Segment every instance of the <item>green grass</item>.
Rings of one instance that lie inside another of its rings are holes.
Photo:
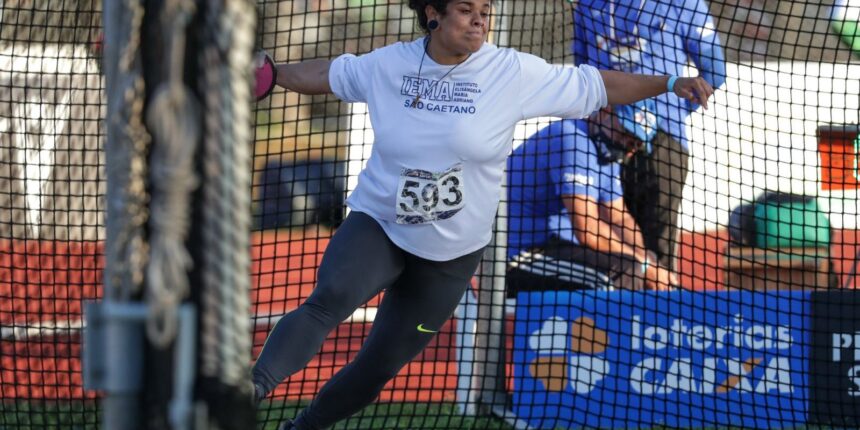
[[[425,403],[381,403],[369,406],[354,416],[336,425],[332,429],[411,429],[512,429],[499,419],[485,417],[478,418],[461,416],[453,404]],[[100,407],[96,401],[33,402],[0,402],[0,430],[100,430]],[[287,402],[263,403],[258,410],[257,430],[275,430],[282,420],[296,416],[306,403]]]
[[[61,403],[55,402],[4,402],[0,403],[0,430],[51,430],[55,429],[70,430],[99,430],[99,423],[100,409],[96,401],[65,401]]]
[[[508,425],[499,419],[486,417],[463,417],[451,403],[381,403],[369,406],[354,416],[336,425],[331,429],[340,430],[407,429],[411,430],[448,429],[513,429]],[[0,430],[100,430],[100,409],[96,401],[32,402],[0,402]],[[307,404],[292,402],[272,402],[262,404],[258,410],[257,430],[275,430],[282,420],[288,417],[293,417]],[[809,425],[793,427],[794,430],[831,430],[833,427]],[[670,430],[661,426],[654,426],[650,430]],[[736,429],[723,427],[719,430],[734,430]]]
[[[437,429],[513,429],[508,425],[498,419],[487,417],[466,417],[459,413],[453,404],[443,403],[381,403],[371,405],[352,417],[331,428],[335,430],[406,429],[412,430]],[[275,430],[281,421],[287,418],[295,417],[306,404],[273,402],[260,406],[258,416],[258,430]]]

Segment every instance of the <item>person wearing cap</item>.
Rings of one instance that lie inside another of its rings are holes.
[[[604,122],[587,120],[563,120],[553,122],[530,137],[514,150],[508,161],[507,171],[508,219],[508,257],[510,262],[506,278],[509,296],[521,291],[585,289],[594,286],[580,281],[582,269],[593,270],[608,277],[613,287],[628,290],[670,290],[677,284],[676,275],[645,248],[639,227],[625,206],[620,177],[621,165],[641,149],[640,142],[632,136],[607,136],[611,131]]]

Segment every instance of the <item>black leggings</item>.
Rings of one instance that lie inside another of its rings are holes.
[[[268,393],[281,381],[303,368],[320,349],[328,333],[349,316],[361,305],[385,289],[385,293],[369,335],[354,360],[338,372],[326,383],[308,408],[294,421],[297,429],[324,429],[360,410],[374,400],[387,382],[406,364],[422,350],[452,314],[467,288],[481,258],[483,249],[449,261],[437,262],[420,258],[404,251],[391,242],[377,222],[366,214],[353,211],[339,228],[326,249],[319,269],[317,286],[308,299],[299,307],[281,318],[271,332],[253,370],[253,380]]]

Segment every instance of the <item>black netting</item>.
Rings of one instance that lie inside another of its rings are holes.
[[[80,334],[82,326],[82,300],[100,297],[103,260],[105,194],[103,143],[104,95],[99,65],[100,1],[90,0],[60,2],[12,0],[0,4],[0,208],[0,358],[0,428],[95,428],[98,421],[96,395],[84,392],[81,379]]]
[[[377,401],[336,428],[796,427],[818,425],[855,428],[860,420],[860,325],[856,288],[860,122],[860,5],[855,1],[633,0],[495,0],[489,42],[540,56],[551,63],[631,67],[645,51],[641,73],[700,75],[720,86],[706,111],[669,98],[654,107],[658,132],[624,165],[600,161],[621,138],[610,131],[600,140],[590,124],[544,117],[522,121],[516,128],[493,240],[463,302],[432,342],[383,389]],[[100,297],[105,257],[105,95],[101,61],[101,1],[5,0],[0,7],[0,414],[0,428],[96,428],[100,423],[98,395],[82,390],[80,355],[81,300]],[[373,136],[366,105],[343,103],[333,96],[306,96],[279,89],[257,105],[253,157],[251,267],[254,360],[279,317],[304,302],[316,285],[317,269],[331,237],[347,215],[345,202],[372,150]],[[362,53],[423,35],[405,2],[374,0],[285,1],[258,0],[257,44],[281,64]],[[302,410],[326,382],[357,354],[375,318],[381,298],[375,297],[337,327],[307,366],[282,383],[258,406],[259,428],[271,428]],[[660,276],[674,284],[671,292],[625,291],[652,288]],[[612,15],[616,34],[609,38]]]

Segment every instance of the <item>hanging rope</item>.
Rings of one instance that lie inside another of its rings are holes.
[[[162,15],[168,48],[167,80],[157,88],[147,109],[146,122],[154,140],[150,163],[152,191],[150,227],[150,259],[146,273],[146,300],[150,308],[146,328],[149,340],[157,347],[167,347],[176,336],[178,306],[189,293],[188,271],[192,268],[193,262],[185,246],[189,225],[191,194],[198,184],[198,179],[194,171],[194,157],[201,134],[201,112],[196,97],[183,81],[186,52],[186,29],[197,6],[190,0],[168,0]]]
[[[143,123],[143,110],[145,94],[140,47],[140,35],[144,13],[142,3],[136,0],[127,0],[125,6],[128,11],[127,40],[116,40],[122,47],[119,57],[118,72],[109,84],[107,93],[109,106],[115,106],[107,120],[108,135],[105,167],[109,184],[107,198],[108,215],[106,221],[106,233],[105,298],[120,301],[128,301],[140,291],[144,276],[144,269],[147,259],[147,244],[144,233],[144,226],[148,218],[147,201],[147,163],[146,156],[150,143],[150,136]]]

